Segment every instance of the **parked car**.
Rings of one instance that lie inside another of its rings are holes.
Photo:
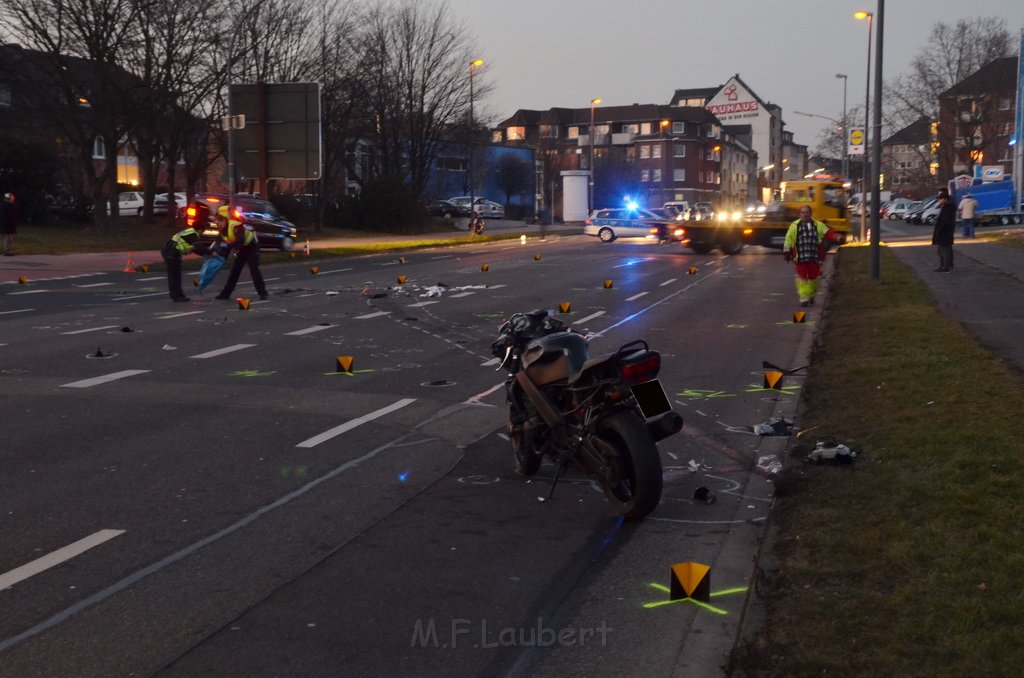
[[[908,211],[904,218],[906,223],[917,224],[925,223],[925,212],[937,204],[937,198],[934,197],[921,203],[917,208],[912,211]],[[934,215],[937,216],[937,210]]]
[[[904,218],[906,214],[914,202],[906,198],[899,198],[890,202],[883,207],[883,216],[890,220],[896,220]]]
[[[468,202],[463,205],[458,205],[447,200],[435,200],[428,204],[428,211],[431,216],[447,218],[460,217],[466,217],[470,216],[470,211],[468,207]]]
[[[475,206],[475,210],[482,218],[504,219],[504,209],[503,205],[487,200],[482,197],[476,197],[472,200]],[[459,196],[446,199],[448,202],[468,208],[472,199],[468,196]]]
[[[144,194],[140,191],[127,191],[118,193],[118,210],[120,215],[133,215],[140,214],[144,203]]]
[[[593,211],[584,223],[584,234],[598,237],[602,242],[611,242],[621,237],[639,237],[657,239],[666,227],[665,218],[644,209],[622,209],[602,209]]]
[[[168,214],[169,199],[167,193],[159,194],[154,197],[153,210],[153,215],[164,215]],[[174,193],[174,197],[177,217],[182,218],[184,215],[185,208],[187,204],[187,197],[185,193]],[[142,208],[139,208],[139,213],[141,216]]]
[[[243,222],[251,226],[256,233],[261,249],[275,249],[287,252],[293,249],[298,238],[297,227],[283,216],[269,201],[249,195],[236,195],[234,199],[234,207]],[[202,239],[211,242],[221,237],[221,230],[216,218],[218,208],[228,203],[228,195],[205,193],[195,197],[186,209],[186,224],[197,229]]]

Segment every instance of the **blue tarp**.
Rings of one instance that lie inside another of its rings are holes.
[[[205,257],[199,274],[198,283],[198,290],[201,292],[213,281],[217,274],[225,264],[226,258],[219,254],[212,254]]]

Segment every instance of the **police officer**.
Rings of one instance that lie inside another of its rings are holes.
[[[205,248],[205,243],[201,243],[199,233],[193,228],[188,228],[173,235],[163,247],[161,253],[166,266],[168,285],[171,299],[176,302],[190,301],[188,297],[183,293],[181,280],[182,260],[183,256]]]
[[[268,295],[259,266],[260,248],[257,238],[252,228],[229,216],[229,208],[226,204],[217,209],[217,215],[226,225],[222,238],[225,244],[236,252],[236,256],[227,280],[217,299],[228,299],[236,286],[243,267],[247,264],[257,293],[260,299],[267,299]]]

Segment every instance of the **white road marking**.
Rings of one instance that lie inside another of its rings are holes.
[[[119,296],[114,298],[114,301],[129,300],[150,297],[155,296],[166,295],[169,293],[165,291],[164,292],[146,293],[148,294],[135,295],[124,297]]]
[[[676,282],[677,278],[671,278],[658,285],[662,287],[663,287],[675,282]]]
[[[303,448],[311,448],[366,423],[395,411],[415,402],[415,399],[409,398],[404,398],[388,406],[349,421],[326,431],[318,435],[308,439],[296,445],[296,447]]]
[[[124,533],[126,530],[106,529],[95,533],[12,570],[0,576],[0,591],[8,588],[35,575],[80,555],[86,551]]]
[[[640,298],[647,295],[649,293],[645,291],[644,291],[627,298],[626,301],[632,301]]]
[[[431,260],[437,260],[441,259],[454,258],[454,255],[440,255],[442,256],[437,256],[431,257]]]
[[[253,281],[249,280],[247,281],[243,281],[237,284],[240,286],[245,285],[254,285]],[[273,278],[264,278],[264,282],[268,282],[277,280],[281,279],[278,276]]]
[[[205,311],[193,311],[187,312],[175,313],[159,317],[158,320],[178,318],[192,315],[201,314]]]
[[[349,271],[354,270],[351,268],[344,268],[340,269],[336,269],[323,271],[319,271],[317,275],[325,275],[331,273]]]
[[[421,307],[438,303],[440,302],[437,300],[428,300],[430,301],[418,302],[420,303],[411,304],[407,307],[412,308],[417,307]]]
[[[92,288],[96,287],[113,285],[113,282],[97,282],[99,283],[84,284],[78,285],[74,285],[74,287],[81,288]]]
[[[256,346],[253,344],[236,344],[234,345],[191,356],[189,358],[198,359],[208,359]]]
[[[137,278],[136,281],[139,282],[144,282],[149,281],[160,280],[165,279],[165,276],[161,275],[160,276],[156,276],[144,278]],[[189,274],[191,275],[198,275],[198,272],[194,273]]]
[[[60,385],[63,387],[72,388],[86,388],[137,375],[150,372],[150,370],[125,370],[101,376]]]
[[[642,263],[649,260],[646,258],[639,259],[633,259],[629,260],[623,263],[612,267],[617,268],[633,266],[637,264]]]
[[[489,285],[488,284],[487,289],[497,289],[502,288],[508,286],[505,284],[499,284],[497,285]]]
[[[573,323],[575,325],[581,325],[589,321],[602,316],[605,315],[605,311],[599,311],[580,319]]]
[[[32,290],[28,290],[16,292],[12,292],[8,293],[8,296],[25,295],[30,294],[45,293],[51,290],[45,289],[34,289]]]
[[[457,294],[449,295],[450,298],[460,298],[468,296],[475,294],[475,292],[469,291],[465,292],[464,292]]]
[[[488,367],[502,363],[500,358],[493,358],[485,362],[481,363],[480,367]]]
[[[354,319],[369,319],[389,315],[391,312],[377,311],[379,312],[374,312],[354,317]]]
[[[107,326],[96,327],[72,331],[64,332],[59,334],[66,335],[73,335],[89,333],[99,331],[116,328],[118,325],[111,325]]]
[[[17,310],[7,311],[0,312],[0,315],[11,314],[26,312],[34,311],[34,308],[29,308],[25,309],[21,309]]]
[[[333,328],[335,325],[317,325],[287,333],[285,336],[301,336]]]

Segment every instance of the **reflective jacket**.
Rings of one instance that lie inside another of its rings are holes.
[[[193,228],[188,228],[175,234],[171,237],[171,241],[175,246],[180,255],[184,255],[189,253],[193,250],[200,239],[199,233]]]
[[[803,240],[800,236],[801,219],[797,219],[790,224],[785,237],[783,249],[794,255],[794,259],[798,263],[802,262],[823,261],[825,257],[825,240],[835,240],[835,235],[825,223],[812,218],[811,223],[813,227],[812,241]]]
[[[255,240],[256,236],[252,228],[238,221],[231,219],[228,223],[223,239],[226,244],[235,249],[251,245]]]

